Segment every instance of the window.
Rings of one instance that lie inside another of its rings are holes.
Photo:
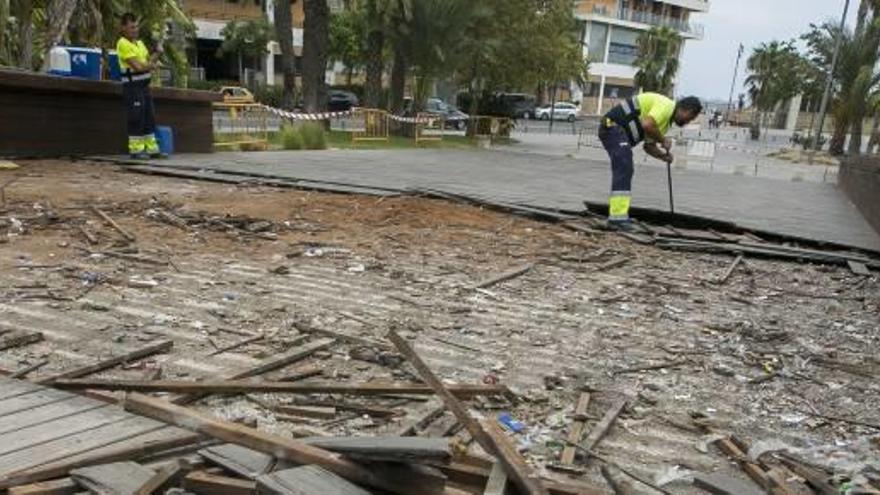
[[[608,25],[594,22],[590,26],[590,32],[588,42],[588,48],[589,60],[592,62],[604,62],[605,54],[605,50],[608,33]]]

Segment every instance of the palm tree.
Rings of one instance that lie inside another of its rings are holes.
[[[774,41],[769,43],[764,43],[755,49],[747,61],[747,69],[749,74],[745,81],[749,95],[756,109],[753,135],[754,139],[759,136],[764,113],[774,110],[777,104],[788,100],[798,94],[802,88],[805,71],[804,62],[794,46],[794,41],[782,42]]]
[[[667,27],[656,27],[638,36],[638,54],[635,65],[638,69],[635,79],[635,85],[643,91],[650,91],[657,92],[671,96],[675,78],[679,68],[679,54],[682,44],[682,38],[676,31]]]
[[[286,109],[292,109],[295,105],[296,79],[295,62],[295,56],[293,44],[292,8],[290,0],[276,0],[274,3],[274,21],[276,32],[276,39],[280,46],[281,54],[281,70],[283,77],[283,84],[282,107]]]
[[[258,59],[268,53],[267,46],[272,37],[272,28],[265,19],[243,21],[231,21],[220,31],[224,39],[217,54],[229,53],[237,56],[239,80],[244,82],[244,74],[243,59],[247,58],[253,60]]]
[[[305,21],[304,26],[303,51],[303,96],[305,109],[309,112],[317,112],[326,108],[326,93],[325,74],[327,66],[329,41],[329,29],[330,11],[326,0],[304,0]]]
[[[402,7],[408,11],[411,0],[365,0],[363,7],[364,21],[366,29],[366,62],[365,103],[367,107],[376,108],[380,107],[382,91],[382,78],[385,68],[385,49],[387,34],[392,25],[393,12]]]

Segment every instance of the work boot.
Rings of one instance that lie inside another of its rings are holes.
[[[150,155],[143,151],[139,152],[130,154],[130,158],[133,160],[146,160],[150,158]]]
[[[631,220],[607,220],[606,226],[609,230],[621,232],[632,233],[638,233],[642,230]]]
[[[152,159],[166,159],[169,157],[168,154],[161,152],[155,152],[149,154],[149,158]]]

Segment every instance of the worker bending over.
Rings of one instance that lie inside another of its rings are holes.
[[[134,14],[126,13],[121,16],[122,37],[118,41],[116,47],[123,85],[123,99],[126,107],[127,119],[128,149],[132,158],[162,157],[155,134],[155,121],[153,101],[150,93],[151,73],[158,65],[158,59],[162,52],[161,46],[151,54],[143,42],[138,39],[139,33],[138,21]]]
[[[612,178],[611,194],[609,201],[609,226],[625,230],[632,230],[632,225],[629,215],[631,200],[631,189],[634,170],[633,161],[633,147],[644,141],[644,149],[647,154],[668,164],[673,162],[672,148],[674,143],[666,135],[673,121],[680,127],[687,125],[701,113],[702,105],[699,99],[693,96],[684,98],[676,102],[661,94],[648,92],[623,100],[606,113],[599,130],[599,137],[611,160]]]

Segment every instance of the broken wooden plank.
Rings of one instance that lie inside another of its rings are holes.
[[[205,414],[152,397],[132,392],[125,398],[124,405],[126,410],[207,435],[272,455],[279,459],[289,460],[304,465],[315,464],[354,482],[398,493],[393,482],[380,478],[367,469],[331,452],[291,439],[269,434],[252,428],[219,420]]]
[[[179,462],[175,462],[161,468],[145,483],[135,491],[133,495],[152,495],[155,493],[165,493],[161,490],[168,487],[174,482],[179,481],[183,468]]]
[[[686,360],[676,360],[667,362],[640,366],[621,369],[612,371],[611,374],[614,375],[627,374],[669,368],[681,366],[686,364],[690,364],[690,361]]]
[[[32,332],[19,330],[15,330],[3,334],[0,338],[0,350],[4,350],[31,344],[42,341],[44,338],[42,332]]]
[[[44,359],[33,364],[16,371],[9,375],[9,378],[15,379],[24,378],[30,373],[37,370],[42,367],[49,363],[49,359]]]
[[[136,237],[127,231],[123,228],[116,222],[106,213],[100,209],[92,205],[91,209],[93,212],[118,232],[127,240],[131,242],[136,242]]]
[[[586,424],[586,416],[590,400],[590,394],[584,391],[580,396],[576,405],[574,412],[572,425],[568,435],[568,441],[574,444],[580,443]],[[570,465],[574,463],[576,452],[576,448],[571,445],[566,445],[563,449],[560,459],[560,463],[564,465]]]
[[[83,490],[71,478],[65,478],[64,479],[34,483],[10,488],[7,492],[8,495],[73,495]]]
[[[481,289],[489,287],[498,283],[506,281],[522,275],[531,270],[535,265],[535,263],[530,263],[510,269],[495,276],[486,279],[472,286],[473,289]]]
[[[253,481],[244,480],[212,474],[202,471],[195,471],[188,474],[183,481],[183,488],[189,492],[199,495],[254,495],[257,484]]]
[[[340,411],[349,411],[373,417],[386,418],[398,415],[400,411],[388,408],[349,403],[337,400],[320,400],[305,398],[301,398],[295,397],[293,402],[297,405],[306,406],[313,406],[329,408],[334,408]]]
[[[97,390],[119,390],[137,392],[170,392],[190,394],[205,394],[218,393],[223,394],[256,393],[323,394],[358,395],[369,396],[392,394],[433,395],[435,390],[425,385],[405,383],[377,383],[373,382],[361,383],[314,383],[264,382],[253,380],[215,380],[193,381],[155,380],[117,380],[65,379],[52,382],[56,388],[74,390],[90,389]],[[448,390],[456,396],[466,398],[490,395],[501,395],[508,392],[506,387],[499,385],[449,385]]]
[[[280,356],[269,358],[256,366],[229,376],[227,380],[239,380],[262,375],[271,371],[285,367],[293,363],[303,359],[318,351],[326,348],[337,342],[333,339],[321,339],[290,350]],[[182,405],[192,403],[206,396],[197,392],[197,394],[180,396],[172,400],[175,404]]]
[[[704,473],[700,473],[694,476],[694,486],[704,490],[714,495],[763,495],[765,492],[754,485],[738,479],[719,473],[714,473],[708,474]]]
[[[151,469],[142,466],[132,461],[124,461],[81,468],[70,471],[71,478],[78,484],[91,491],[100,494],[135,494],[138,490],[153,478],[156,473]]]
[[[218,465],[231,472],[248,479],[254,480],[259,476],[269,472],[276,464],[275,458],[271,455],[231,443],[208,447],[197,452],[198,454],[213,463]]]
[[[637,495],[638,493],[628,479],[624,478],[623,474],[620,470],[608,465],[603,464],[600,468],[600,472],[616,495]]]
[[[446,406],[477,442],[489,453],[497,456],[503,464],[508,475],[519,488],[527,495],[538,494],[545,495],[547,491],[532,470],[521,459],[515,449],[510,449],[508,444],[500,438],[493,437],[472,417],[466,408],[458,399],[455,394],[445,386],[421,358],[400,335],[393,331],[388,333],[388,338],[416,370],[418,374],[440,397]]]
[[[303,466],[276,472],[262,476],[257,479],[257,495],[325,495],[329,494],[340,495],[371,495],[367,491],[339,476],[318,466]]]
[[[310,406],[287,405],[283,406],[277,406],[273,409],[282,414],[300,417],[322,419],[332,419],[336,417],[337,413],[336,408],[330,407]]]
[[[493,466],[484,490],[482,495],[505,495],[507,490],[507,477],[503,466],[501,463],[496,461]]]
[[[861,262],[849,259],[851,260],[847,260],[847,264],[851,271],[855,274],[861,276],[871,276],[871,272],[867,266],[867,265]]]
[[[749,477],[763,489],[766,490],[770,489],[771,485],[770,481],[765,471],[757,464],[750,461],[747,456],[732,439],[728,437],[724,437],[714,442],[717,447],[739,464]]]
[[[505,468],[508,476],[527,494],[540,494],[545,495],[549,494],[547,489],[530,467],[506,434],[494,420],[487,420],[482,423],[486,436],[491,440],[491,444],[496,450],[494,454]],[[525,483],[519,480],[524,479]]]
[[[303,442],[329,451],[360,458],[402,462],[434,460],[443,462],[448,460],[453,456],[449,439],[441,438],[411,437],[378,436],[376,437],[312,437],[299,439]]]
[[[620,398],[613,403],[599,422],[595,425],[586,438],[580,445],[584,452],[591,452],[595,447],[607,433],[617,418],[627,405],[628,401],[626,398]]]
[[[78,225],[78,229],[86,239],[89,244],[94,245],[99,243],[98,238],[92,233],[83,225]]]
[[[286,382],[290,382],[297,381],[323,374],[323,369],[320,368],[314,365],[308,365],[296,369],[289,373],[274,378],[275,381]]]
[[[121,364],[144,358],[151,355],[169,351],[173,346],[173,341],[166,340],[149,346],[117,356],[105,359],[93,364],[76,368],[36,380],[36,383],[43,384],[51,384],[58,380],[79,378],[85,376],[114,367]]]
[[[397,431],[397,436],[408,436],[417,434],[421,430],[422,430],[433,421],[442,415],[446,411],[446,407],[442,405],[429,410],[421,416],[404,423]]]
[[[724,273],[716,282],[718,285],[726,283],[729,278],[737,267],[742,262],[744,258],[742,254],[739,254],[735,259],[730,265]]]
[[[260,334],[254,336],[229,345],[225,347],[219,348],[212,352],[206,355],[211,356],[217,355],[231,350],[234,350],[252,343],[256,342],[265,338],[265,334]]]
[[[295,322],[291,325],[296,329],[303,333],[321,335],[343,342],[366,347],[384,349],[392,348],[387,343],[371,339],[342,332],[316,327],[299,322]]]
[[[808,485],[819,495],[839,495],[839,491],[832,486],[829,482],[830,476],[817,469],[807,466],[796,459],[787,455],[783,455],[778,459],[795,474],[805,479]]]

